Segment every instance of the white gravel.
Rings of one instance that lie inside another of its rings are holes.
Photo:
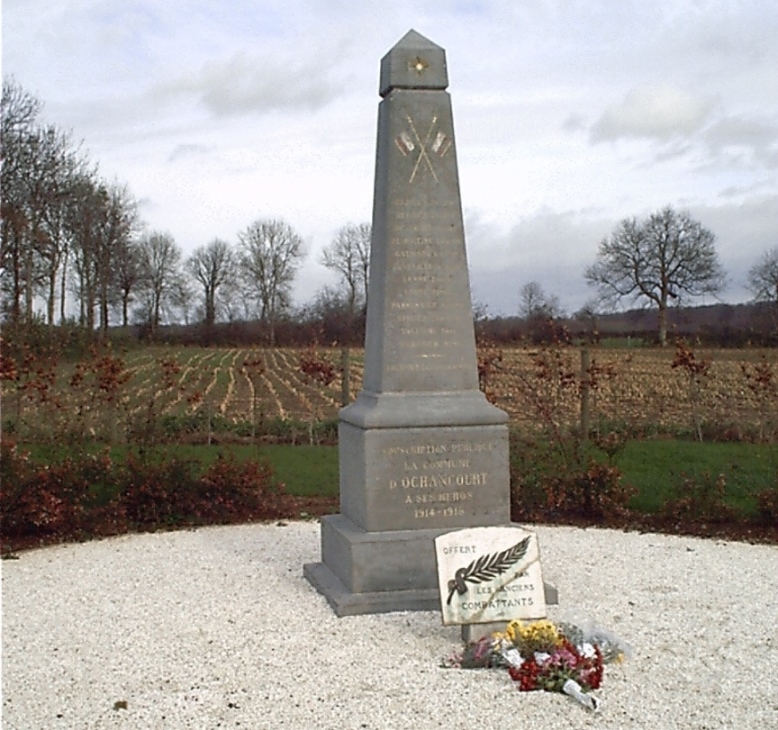
[[[439,662],[458,646],[459,628],[442,626],[437,612],[398,613],[338,619],[302,576],[302,563],[319,560],[319,525],[297,521],[284,526],[259,524],[129,536],[84,544],[60,546],[21,553],[19,559],[2,562],[2,725],[5,730],[36,728],[315,728],[360,729],[589,728],[772,728],[778,726],[778,651],[775,636],[778,619],[778,547],[689,538],[562,527],[538,527],[545,577],[560,590],[561,609],[578,607],[631,643],[635,655],[626,664],[606,666],[600,713],[591,713],[559,693],[520,693],[504,671],[442,669]]]

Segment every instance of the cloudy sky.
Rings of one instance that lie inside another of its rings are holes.
[[[297,281],[296,302],[303,303],[333,278],[318,262],[320,251],[345,223],[370,222],[380,58],[412,27],[447,51],[473,297],[495,315],[516,313],[521,285],[535,280],[572,313],[593,296],[582,275],[595,258],[598,244],[623,217],[643,217],[667,205],[686,210],[716,234],[718,252],[730,279],[721,297],[726,302],[747,301],[746,274],[762,253],[778,243],[778,3],[772,0],[359,0],[2,0],[2,69],[44,102],[44,120],[72,130],[106,179],[128,183],[149,229],[168,231],[186,253],[218,236],[235,243],[238,232],[258,218],[283,218],[305,239],[309,253]]]

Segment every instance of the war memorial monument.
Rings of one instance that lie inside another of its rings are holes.
[[[355,401],[339,412],[340,512],[321,521],[321,562],[304,565],[304,574],[340,616],[404,610],[440,610],[434,543],[436,536],[461,528],[510,524],[510,511],[507,414],[489,403],[479,389],[477,361],[453,123],[445,51],[412,29],[381,59],[380,92],[363,386]]]

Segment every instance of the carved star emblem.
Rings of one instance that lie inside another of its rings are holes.
[[[419,74],[423,73],[429,66],[428,62],[420,57],[416,56],[409,64],[410,68],[415,71]]]

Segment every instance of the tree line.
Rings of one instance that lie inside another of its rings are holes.
[[[145,230],[136,201],[126,184],[105,180],[70,134],[41,120],[42,103],[12,79],[4,79],[2,97],[2,218],[0,260],[0,305],[4,322],[13,326],[34,322],[39,302],[44,304],[43,322],[48,325],[75,320],[79,326],[105,334],[110,324],[146,326],[152,333],[163,323],[200,321],[209,329],[217,322],[257,319],[265,325],[272,345],[276,323],[290,311],[292,286],[298,269],[306,253],[303,239],[286,221],[274,219],[257,219],[238,234],[235,246],[219,237],[195,249],[187,258],[170,233]],[[365,301],[369,257],[370,225],[346,225],[323,252],[320,263],[338,273],[343,289],[321,291],[311,306],[341,308],[353,318]]]
[[[368,223],[345,225],[322,251],[319,262],[338,275],[338,287],[324,287],[302,308],[292,313],[292,286],[306,252],[302,238],[285,220],[259,218],[238,233],[235,245],[217,237],[186,256],[169,233],[145,229],[136,201],[126,185],[104,179],[71,134],[41,120],[42,103],[12,79],[4,79],[2,95],[2,171],[0,271],[0,306],[4,323],[19,327],[37,320],[36,303],[42,302],[47,326],[72,321],[87,330],[106,334],[110,324],[141,325],[152,335],[165,323],[203,324],[206,340],[217,322],[259,321],[267,343],[275,344],[278,324],[293,315],[297,321],[328,323],[326,336],[345,342],[360,341],[366,307],[371,232]],[[648,304],[658,310],[658,343],[666,344],[668,308],[685,300],[720,291],[726,278],[715,248],[715,235],[687,213],[668,206],[642,221],[632,217],[619,222],[610,236],[600,242],[595,260],[583,275],[598,294],[577,316],[581,320],[625,302]],[[545,338],[554,338],[564,313],[557,297],[545,293],[534,280],[518,290],[518,315]],[[748,284],[756,300],[766,304],[774,332],[778,332],[778,246],[764,253],[749,272]]]
[[[704,295],[718,295],[725,285],[726,276],[715,247],[715,234],[693,218],[687,211],[677,211],[669,205],[642,220],[632,217],[620,221],[611,234],[600,242],[595,262],[586,269],[584,275],[587,283],[596,290],[596,296],[572,317],[577,320],[595,320],[599,312],[613,312],[620,303],[641,304],[657,310],[656,340],[663,347],[668,341],[668,316],[672,308]],[[778,335],[778,246],[763,253],[749,271],[746,284],[753,295],[753,301],[764,305],[755,311],[764,312],[766,321],[761,327],[769,337]],[[559,322],[566,318],[558,299],[555,295],[545,293],[538,283],[534,281],[524,285],[520,291],[519,315],[530,325],[537,339],[546,339],[549,334],[554,334]]]

